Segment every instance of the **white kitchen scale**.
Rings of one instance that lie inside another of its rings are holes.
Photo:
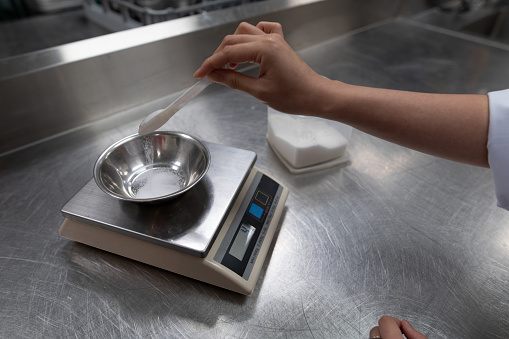
[[[211,164],[206,176],[190,190],[178,198],[157,204],[144,204],[122,201],[111,197],[98,188],[92,178],[61,210],[65,219],[60,229],[60,236],[160,268],[240,293],[248,295],[252,293],[276,230],[289,192],[288,188],[266,173],[255,167],[256,153],[249,151],[205,142],[211,154]]]

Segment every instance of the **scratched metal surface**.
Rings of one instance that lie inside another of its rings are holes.
[[[0,338],[114,337],[141,338],[364,338],[380,316],[386,314],[408,319],[429,338],[508,338],[509,330],[509,213],[496,207],[490,171],[435,158],[391,144],[354,130],[349,148],[354,160],[346,166],[303,175],[290,175],[266,144],[266,106],[246,95],[213,85],[168,123],[167,128],[187,132],[208,141],[258,152],[257,166],[281,179],[291,189],[279,234],[252,296],[246,297],[60,238],[57,231],[63,219],[59,209],[91,178],[94,161],[105,148],[118,139],[135,132],[142,117],[175,97],[170,97],[95,123],[75,132],[0,158]],[[409,21],[397,20],[302,51],[302,56],[323,75],[358,84],[420,91],[477,93],[509,87],[509,51],[490,47],[423,28]]]

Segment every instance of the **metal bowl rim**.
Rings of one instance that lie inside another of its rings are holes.
[[[181,132],[171,131],[156,131],[146,135],[133,134],[123,138],[114,143],[104,150],[95,162],[94,167],[93,176],[97,186],[108,195],[120,200],[134,202],[146,203],[157,202],[174,198],[184,193],[190,189],[204,177],[210,168],[211,158],[210,152],[207,146],[199,139],[189,134]],[[206,162],[206,167],[199,177],[191,184],[184,188],[167,195],[159,197],[140,199],[132,198],[116,194],[107,189],[98,178],[100,165],[103,163],[105,158],[114,150],[126,143],[141,137],[150,136],[152,135],[163,135],[178,136],[188,138],[195,142],[201,147],[205,154]]]

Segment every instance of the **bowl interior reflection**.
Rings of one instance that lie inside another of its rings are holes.
[[[210,154],[206,146],[199,140],[189,135],[176,132],[155,132],[148,135],[141,136],[137,134],[123,139],[109,147],[97,160],[94,170],[94,177],[98,186],[106,193],[118,199],[139,202],[151,202],[173,198],[187,191],[199,181],[206,173],[210,165]]]

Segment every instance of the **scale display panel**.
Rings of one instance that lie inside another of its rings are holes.
[[[283,189],[277,182],[259,171],[255,176],[234,219],[233,220],[215,255],[214,260],[220,263],[247,280],[249,278],[268,229],[272,221],[276,205],[277,206],[282,193]]]

